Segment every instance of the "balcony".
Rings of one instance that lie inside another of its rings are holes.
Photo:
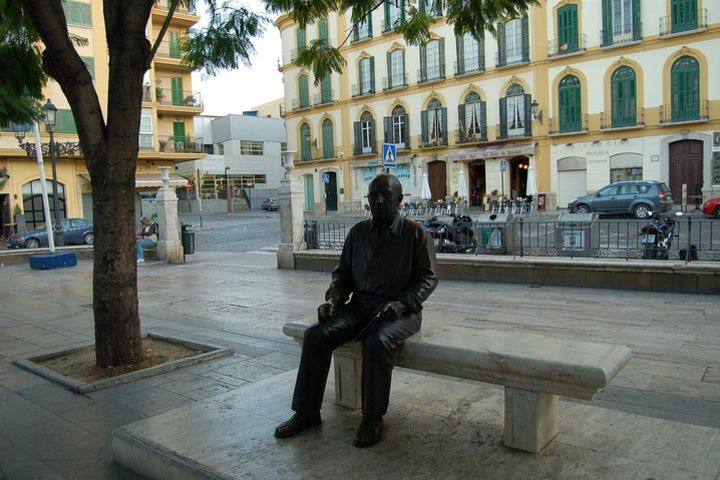
[[[408,74],[404,73],[400,75],[394,75],[390,77],[383,77],[383,91],[385,92],[408,87],[407,79],[407,75]]]
[[[645,125],[644,112],[644,107],[638,107],[636,111],[618,112],[613,113],[612,111],[602,112],[601,113],[600,121],[602,130],[617,129],[628,129],[644,127]]]
[[[313,94],[313,105],[316,106],[324,105],[328,104],[333,103],[335,98],[336,98],[334,89],[329,91],[329,92]]]
[[[523,51],[522,47],[517,47],[515,48],[506,48],[504,53],[502,56],[500,52],[496,52],[496,68],[501,68],[510,66],[529,62],[529,52]]]
[[[306,109],[311,107],[310,103],[309,98],[305,97],[299,97],[301,98],[296,98],[292,100],[292,109],[293,111]]]
[[[182,59],[182,53],[179,42],[171,42],[167,40],[160,41],[160,45],[156,53],[156,58],[176,59],[178,60]]]
[[[559,39],[555,39],[548,41],[548,57],[554,57],[567,55],[584,52],[587,48],[587,34],[583,34],[573,41],[567,42],[567,41],[560,43]]]
[[[352,97],[358,97],[375,94],[375,84],[374,79],[372,81],[364,83],[352,85],[351,91],[352,93]]]
[[[582,114],[562,121],[559,117],[550,117],[548,126],[549,130],[549,135],[556,135],[571,134],[584,133],[588,131],[588,114]]]
[[[181,13],[196,15],[196,10],[193,4],[193,7],[189,9],[181,4],[178,4],[175,11]],[[156,8],[164,10],[169,10],[170,2],[167,0],[158,0],[154,5]]]
[[[709,120],[709,104],[708,100],[700,100],[687,103],[684,105],[676,105],[672,106],[667,104],[659,106],[660,116],[660,124],[669,124],[688,123],[703,122]]]
[[[528,125],[528,128],[517,129],[513,129],[513,131],[508,131],[503,134],[502,129],[500,124],[496,124],[495,127],[496,140],[510,140],[526,138],[529,138],[533,135],[528,131],[532,129]]]
[[[445,64],[441,64],[435,66],[429,67],[423,70],[423,69],[418,70],[417,75],[417,83],[422,84],[445,80],[446,76],[445,71]]]
[[[428,137],[429,138],[423,138],[423,136],[419,134],[418,139],[418,148],[434,148],[446,146],[448,145],[447,135],[443,135],[439,137],[432,138]]]
[[[295,49],[292,49],[290,53],[290,62],[295,62],[300,54],[305,51],[307,47],[303,46]]]
[[[704,30],[708,28],[707,19],[707,9],[704,8],[697,11],[697,16],[688,12],[682,15],[659,17],[659,35],[662,37],[695,32]]]
[[[167,153],[203,153],[203,141],[202,137],[167,136],[160,139],[159,141],[160,151]]]
[[[466,144],[483,142],[487,141],[487,125],[480,126],[479,132],[466,132],[465,129],[456,129],[456,144]]]
[[[155,138],[154,134],[145,134],[139,133],[139,150],[154,150],[155,148],[154,138]]]
[[[632,23],[621,25],[616,25],[609,29],[601,29],[599,32],[599,38],[600,46],[603,47],[618,46],[641,41],[642,37],[642,23],[638,23],[637,27],[637,31],[634,31],[634,27]]]
[[[363,147],[357,143],[353,143],[353,151],[355,156],[378,154],[377,143],[373,143],[372,145]]]
[[[156,87],[155,91],[157,104],[181,107],[187,107],[197,109],[201,109],[203,106],[201,99],[200,92],[194,92],[187,90],[178,90],[167,88]]]
[[[469,74],[482,72],[486,70],[484,66],[485,61],[484,56],[480,56],[475,58],[467,59],[462,63],[454,62],[454,72],[455,77]]]

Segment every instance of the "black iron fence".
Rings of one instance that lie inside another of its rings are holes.
[[[662,258],[644,244],[641,230],[650,223],[646,220],[624,219],[604,219],[588,222],[546,216],[495,214],[486,214],[471,220],[465,217],[465,221],[452,221],[458,217],[451,215],[415,218],[430,231],[437,253],[491,254],[520,256],[548,256],[576,258],[590,258],[649,259]],[[674,236],[667,252],[667,259],[688,262],[698,260],[720,261],[720,222],[716,219],[684,216],[675,218]],[[309,249],[341,250],[348,232],[353,225],[367,217],[345,217],[321,218],[305,221],[305,240]]]

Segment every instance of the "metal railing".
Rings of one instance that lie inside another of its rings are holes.
[[[420,84],[443,80],[446,78],[445,70],[445,65],[444,63],[437,66],[423,69],[418,69],[417,74],[417,83]]]
[[[660,123],[662,124],[708,120],[709,118],[709,104],[708,100],[698,100],[682,106],[685,108],[679,108],[673,109],[671,105],[667,104],[659,106],[660,116]]]
[[[195,92],[187,90],[176,90],[169,88],[156,87],[155,91],[157,103],[164,105],[183,106],[187,107],[200,108],[203,106],[200,92]]]
[[[553,39],[548,42],[548,57],[558,56],[585,51],[587,47],[587,34],[582,34],[574,41],[566,41],[561,43],[559,39]]]
[[[457,76],[473,73],[477,73],[485,71],[485,62],[484,55],[480,55],[477,59],[467,59],[461,64],[457,61],[454,62],[454,75]]]
[[[375,84],[374,79],[370,79],[372,80],[364,84],[358,84],[352,85],[351,92],[352,97],[356,97],[375,94],[376,93],[375,88]]]
[[[180,48],[180,42],[171,42],[167,40],[162,40],[156,54],[157,57],[177,59],[182,59],[182,52]]]
[[[313,94],[313,105],[317,106],[332,103],[336,98],[334,89],[329,91],[324,96],[323,93],[317,93]]]
[[[599,40],[601,48],[613,45],[620,45],[639,41],[642,37],[642,24],[640,21],[637,25],[637,32],[635,32],[635,25],[632,23],[613,26],[608,33],[604,28],[599,31]]]
[[[598,220],[598,228],[591,229],[581,224],[568,223],[564,224],[555,219],[550,220],[522,212],[517,214],[508,221],[485,221],[473,220],[466,235],[453,236],[451,229],[447,232],[432,231],[437,253],[500,254],[519,256],[544,256],[577,258],[583,247],[591,258],[642,259],[647,250],[643,243],[641,229],[648,224],[647,220],[628,220],[606,219]],[[668,260],[691,262],[697,260],[720,261],[720,223],[711,219],[684,216],[677,219],[673,241],[668,251]],[[354,224],[366,218],[367,214],[359,214],[353,217],[338,217],[305,220],[305,239],[308,249],[342,250],[347,233]],[[452,224],[452,214],[461,215],[464,210],[460,206],[449,214],[446,206],[438,208],[436,203],[422,202],[403,207],[402,212],[426,225],[434,218]],[[648,262],[664,261],[647,257]]]
[[[418,148],[429,148],[443,146],[448,145],[448,139],[446,134],[444,134],[438,138],[425,138],[421,135],[418,136],[418,143],[417,141]]]
[[[468,132],[464,129],[456,129],[456,144],[474,143],[487,141],[487,125],[482,125],[479,132]]]
[[[376,154],[378,151],[377,146],[377,142],[370,145],[372,146],[362,148],[362,147],[356,149],[356,145],[354,142],[353,147],[353,154],[357,156],[363,155]]]
[[[549,134],[551,135],[555,135],[567,133],[580,133],[588,131],[588,114],[582,114],[561,122],[560,117],[550,117],[548,122]]]
[[[193,2],[193,8],[188,8],[179,3],[176,8],[176,12],[196,15],[196,10]],[[170,1],[164,0],[158,0],[154,6],[160,9],[169,10]]]
[[[308,108],[310,108],[310,103],[309,98],[294,98],[292,101],[292,110],[298,110]]]
[[[505,54],[501,56],[501,52],[496,52],[496,68],[523,63],[529,62],[529,52],[522,49],[522,47],[517,47],[513,48],[505,48]]]
[[[388,91],[401,88],[404,88],[408,86],[407,79],[407,74],[403,73],[400,80],[400,75],[396,76],[388,77],[383,77],[383,91]]]
[[[145,134],[139,133],[139,150],[154,150],[155,148],[154,138],[154,134]]]
[[[696,31],[697,30],[706,29],[708,25],[707,20],[707,8],[702,8],[697,11],[697,17],[686,14],[683,16],[667,16],[659,18],[659,35],[662,36],[673,34]]]
[[[159,139],[160,152],[187,153],[202,153],[203,149],[203,141],[202,137],[167,136]]]
[[[303,46],[304,47],[294,48],[296,49],[291,49],[290,54],[290,62],[295,62],[297,59],[300,53],[301,53],[307,49],[307,47]]]
[[[612,111],[601,112],[600,122],[601,124],[601,129],[625,128],[645,126],[644,107],[636,107],[635,112],[624,112],[620,114],[613,115]]]
[[[508,131],[503,135],[502,129],[500,124],[495,124],[495,139],[508,139],[527,138],[532,136],[532,133],[527,132],[525,128],[518,132],[512,132]]]

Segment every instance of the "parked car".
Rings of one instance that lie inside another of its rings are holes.
[[[708,200],[703,205],[703,212],[705,215],[714,216],[717,218],[720,218],[720,197],[716,197]]]
[[[275,197],[270,197],[263,200],[262,205],[262,209],[270,211],[274,211],[278,210],[280,205],[278,199]]]
[[[654,214],[666,213],[672,209],[673,202],[670,190],[663,182],[651,180],[641,181],[623,181],[610,184],[589,195],[582,196],[574,199],[568,204],[569,211],[576,213],[586,213],[595,212],[603,214],[631,214],[640,219],[644,219]]]
[[[65,244],[83,244],[92,245],[94,242],[93,225],[91,221],[79,218],[61,219],[61,223],[63,230],[63,240]],[[46,230],[35,230],[27,233],[17,234],[10,236],[6,243],[6,248],[30,248],[47,247],[49,244]]]

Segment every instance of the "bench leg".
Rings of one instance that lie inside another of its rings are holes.
[[[361,400],[361,378],[362,360],[360,356],[357,352],[346,350],[341,347],[335,350],[334,355],[335,391],[335,403],[342,406],[353,409],[360,409],[362,405]]]
[[[558,404],[559,400],[557,395],[528,391],[505,387],[505,412],[504,443],[508,447],[534,453],[540,452],[558,433]]]

